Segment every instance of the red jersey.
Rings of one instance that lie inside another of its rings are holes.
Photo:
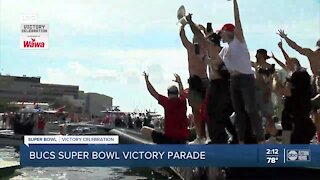
[[[167,97],[160,95],[159,96],[158,103],[164,108],[165,116],[164,118],[165,120],[164,134],[168,137],[172,138],[176,140],[184,140],[189,137],[188,122],[186,112],[187,110],[186,99],[181,97],[179,98],[168,99]]]
[[[44,118],[39,118],[38,121],[38,129],[42,129],[42,131],[45,127],[45,122]]]

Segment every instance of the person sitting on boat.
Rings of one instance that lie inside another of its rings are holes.
[[[179,84],[179,89],[175,86],[171,86],[167,89],[168,97],[158,94],[157,92],[151,84],[149,80],[149,76],[145,71],[143,74],[146,82],[147,88],[150,93],[158,102],[164,108],[165,116],[164,120],[165,122],[164,133],[156,131],[152,128],[144,126],[141,130],[142,134],[152,138],[153,142],[159,144],[185,144],[189,135],[188,127],[188,123],[186,113],[187,109],[186,98],[184,95],[183,86],[179,75],[175,74],[176,82]]]

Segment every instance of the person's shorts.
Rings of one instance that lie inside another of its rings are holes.
[[[208,89],[209,82],[208,78],[203,78],[201,79],[202,83],[202,88],[203,86],[202,92],[199,92],[192,89],[189,89],[188,96],[188,102],[190,107],[192,107],[192,111],[194,112],[196,110],[200,110],[202,104],[206,95],[207,87]]]
[[[202,95],[203,94],[199,92],[191,89],[189,89],[188,95],[187,99],[188,97],[188,102],[190,107],[191,106],[193,110],[196,109],[200,110],[200,108],[204,99]]]
[[[152,133],[152,139],[154,143],[159,144],[185,144],[186,142],[186,140],[175,140],[166,136],[161,132],[157,131],[154,130]]]
[[[264,117],[269,117],[274,115],[273,102],[272,104],[271,96],[266,102],[264,99],[263,94],[264,96],[264,91],[262,90],[258,90],[257,88],[256,92],[256,96],[257,106],[261,116]]]

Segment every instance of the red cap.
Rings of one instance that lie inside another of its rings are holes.
[[[225,24],[219,31],[220,32],[224,30],[226,31],[233,32],[234,32],[235,26],[233,24],[227,23],[229,24]]]

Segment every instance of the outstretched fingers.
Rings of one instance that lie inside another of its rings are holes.
[[[286,34],[285,34],[284,30],[280,29],[279,29],[277,34],[282,38],[284,38],[288,35]]]
[[[180,76],[178,74],[174,73],[175,80],[172,81],[177,82],[181,81],[180,80]]]

